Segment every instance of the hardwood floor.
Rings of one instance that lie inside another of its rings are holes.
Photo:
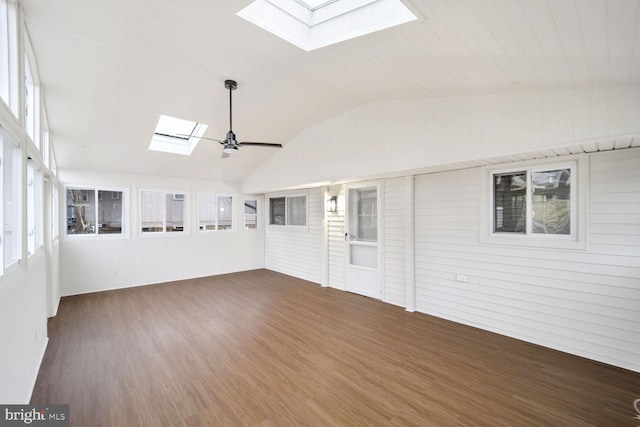
[[[383,426],[637,426],[633,401],[640,397],[640,374],[613,367],[483,331],[403,309],[368,298],[320,286],[264,269],[240,273],[63,298],[57,316],[49,321],[50,340],[32,397],[32,404],[69,403],[71,426]]]

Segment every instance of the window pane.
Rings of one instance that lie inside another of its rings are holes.
[[[99,223],[98,234],[121,234],[123,229],[122,219],[123,215],[122,196],[122,192],[106,191],[98,190],[98,221]]]
[[[232,197],[228,196],[219,196],[217,200],[218,202],[217,212],[218,214],[218,230],[227,230],[232,229]]]
[[[164,221],[163,221],[165,193],[161,192],[143,191],[141,194],[141,230],[143,233],[152,232],[164,232]]]
[[[51,217],[52,221],[52,231],[53,229],[52,237],[54,241],[59,235],[59,215],[58,211],[59,203],[58,196],[59,198],[59,188],[57,183],[53,183],[52,200],[51,204],[52,208],[52,213]]]
[[[67,189],[67,234],[91,234],[95,233],[95,189]]]
[[[516,172],[514,173],[494,175],[494,232],[503,232],[526,233],[526,172]]]
[[[18,79],[18,54],[17,39],[18,33],[17,29],[16,8],[15,2],[10,2],[3,0],[0,3],[0,35],[0,95],[15,116],[18,117],[18,92],[19,88]]]
[[[27,163],[27,252],[30,257],[35,253],[35,193],[34,162],[30,158]]]
[[[43,184],[42,175],[42,171],[34,160],[28,158],[27,167],[27,249],[29,255],[33,255],[37,249],[43,245],[43,192],[42,188]]]
[[[38,148],[39,148],[39,141],[36,140],[35,131],[35,114],[36,104],[35,87],[32,75],[31,66],[27,56],[25,54],[24,60],[25,74],[24,78],[25,84],[25,94],[24,98],[25,106],[24,105],[25,113],[25,129]]]
[[[377,242],[377,190],[374,186],[373,188],[355,189],[349,189],[349,196],[350,211],[349,224],[349,232],[353,235],[355,240],[362,241]]]
[[[212,231],[216,229],[216,194],[200,193],[198,197],[199,209],[199,230],[206,231]]]
[[[270,208],[270,222],[268,222],[272,225],[285,225],[285,197],[278,198],[269,198]]]
[[[4,29],[8,27],[8,6],[6,1],[0,1],[0,26],[3,30],[0,33],[0,96],[4,101],[9,106],[10,69],[9,66],[9,32]]]
[[[531,177],[533,190],[532,199],[532,213],[533,219],[532,232],[542,234],[570,234],[570,218],[571,214],[570,209],[571,205],[570,201],[571,169],[563,169],[553,171],[533,172]]]
[[[244,205],[245,221],[244,223],[245,229],[257,229],[257,200],[245,200]]]
[[[42,170],[39,166],[35,171],[34,177],[35,195],[35,201],[34,205],[35,209],[35,244],[36,248],[42,247],[44,243],[44,217],[43,194],[43,175]]]
[[[296,197],[291,197],[287,198],[287,224],[289,225],[302,226],[306,225],[306,196],[300,196]]]
[[[166,194],[166,232],[180,232],[184,231],[184,203],[185,195],[180,193]]]
[[[9,137],[2,133],[0,128],[0,140],[2,143],[2,162],[0,165],[2,168],[3,188],[3,207],[4,227],[3,232],[4,266],[7,267],[13,264],[19,260],[21,256],[21,247],[22,243],[21,228],[21,184],[22,180],[21,173],[21,152],[19,148]]]

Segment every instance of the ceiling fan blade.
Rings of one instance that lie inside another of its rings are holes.
[[[274,143],[254,142],[241,142],[237,144],[239,145],[237,146],[258,146],[273,147],[282,148],[282,144]]]

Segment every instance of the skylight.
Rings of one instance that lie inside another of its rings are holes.
[[[161,115],[156,126],[151,142],[149,146],[149,150],[165,152],[186,155],[190,155],[200,140],[200,138],[207,129],[207,125],[195,122],[164,115]]]
[[[399,0],[255,0],[236,15],[307,51],[333,44],[415,20],[418,18]]]

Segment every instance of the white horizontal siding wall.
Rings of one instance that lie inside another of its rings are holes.
[[[409,204],[409,196],[407,182],[407,178],[384,179],[383,192],[384,190],[383,221],[384,274],[382,290],[383,294],[383,301],[396,305],[406,307],[406,230],[407,211]]]
[[[589,250],[552,250],[479,244],[479,197],[490,197],[479,193],[479,169],[474,169],[417,176],[415,182],[415,250],[416,310],[640,372],[640,151],[631,149],[618,152],[596,153],[590,156],[589,236],[590,246]],[[455,281],[457,273],[467,276],[468,282]]]
[[[333,213],[328,213],[327,217],[328,259],[328,286],[343,290],[346,290],[346,255],[345,226],[345,187],[341,185],[339,186],[333,186],[328,188],[328,196],[336,196],[338,201],[337,212]]]
[[[269,226],[267,217],[265,232],[265,268],[310,281],[317,283],[322,283],[322,268],[324,231],[323,227],[324,209],[324,194],[321,188],[308,189],[307,204],[308,210],[307,227]],[[269,194],[265,199],[267,207],[269,204]],[[285,196],[288,194],[279,192],[277,196]],[[300,195],[299,191],[294,195]]]

